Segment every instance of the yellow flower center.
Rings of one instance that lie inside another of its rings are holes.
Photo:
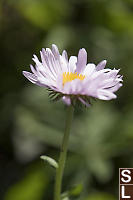
[[[82,81],[83,79],[84,81],[85,76],[81,74],[77,74],[77,73],[78,72],[74,73],[70,72],[72,73],[68,72],[66,73],[65,71],[63,74],[63,87],[64,85],[64,84],[73,80],[78,79]]]

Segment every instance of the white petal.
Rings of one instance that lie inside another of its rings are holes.
[[[121,86],[122,88],[122,84],[120,83],[116,85],[113,87],[107,89],[112,92],[116,92]]]
[[[101,90],[99,90],[98,93],[98,98],[102,100],[108,100],[115,99],[117,96],[111,92],[105,89]]]
[[[61,55],[60,57],[60,63],[62,70],[62,72],[68,72],[69,70],[68,65],[68,61],[67,63],[66,59],[64,59]]]
[[[87,64],[87,65],[84,70],[82,74],[88,77],[94,72],[95,72],[96,68],[95,64],[91,63]]]
[[[76,56],[71,56],[69,60],[69,72],[75,72],[76,68],[77,58]]]

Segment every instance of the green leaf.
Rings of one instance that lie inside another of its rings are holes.
[[[79,184],[74,186],[68,191],[64,192],[61,196],[61,200],[69,200],[69,197],[78,197],[81,193],[83,189],[83,185],[81,184]]]
[[[57,168],[58,168],[58,164],[53,158],[46,156],[40,156],[41,159],[48,162],[52,167]]]
[[[75,185],[70,191],[69,194],[72,196],[79,196],[81,193],[83,189],[83,185],[81,184],[77,184],[79,185]]]
[[[63,192],[65,193],[61,194],[61,200],[70,200],[69,197],[69,193],[67,192]]]
[[[62,200],[71,200],[67,197],[63,197],[65,198],[62,198]]]

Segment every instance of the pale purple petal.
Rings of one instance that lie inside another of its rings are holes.
[[[35,84],[36,82],[37,84],[37,77],[33,74],[29,72],[25,71],[22,72],[25,77],[30,81]]]
[[[60,54],[58,48],[54,43],[52,46],[52,51],[56,59],[59,59]]]
[[[31,64],[30,67],[30,68],[33,73],[33,74],[37,75],[37,73],[35,69]]]
[[[62,53],[62,58],[63,56],[64,60],[65,58],[68,63],[68,56],[66,51],[65,49]]]
[[[76,72],[79,73],[81,73],[84,69],[86,67],[87,61],[87,53],[85,49],[83,48],[79,50],[77,64]]]
[[[107,61],[105,60],[102,61],[97,65],[96,70],[98,71],[104,69],[106,65]]]

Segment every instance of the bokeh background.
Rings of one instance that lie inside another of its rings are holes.
[[[124,76],[124,86],[117,92],[118,98],[110,102],[100,101],[93,102],[92,108],[86,109],[76,108],[70,141],[68,157],[65,172],[63,186],[64,191],[70,190],[71,199],[82,200],[114,200],[118,199],[118,167],[133,167],[133,0],[127,0],[36,0],[0,0],[0,7],[0,90],[1,94],[0,105],[0,200],[53,200],[53,191],[55,171],[40,159],[40,155],[47,155],[57,159],[59,155],[59,148],[63,134],[66,108],[62,102],[53,103],[48,98],[48,94],[46,90],[32,84],[22,76],[22,70],[29,70],[29,64],[32,63],[32,54],[38,55],[42,47],[51,47],[52,42],[58,46],[60,50],[66,49],[69,55],[77,55],[79,48],[85,47],[88,53],[88,62],[92,62],[97,63],[104,59],[108,60],[107,66],[113,68],[120,68],[121,72]]]

